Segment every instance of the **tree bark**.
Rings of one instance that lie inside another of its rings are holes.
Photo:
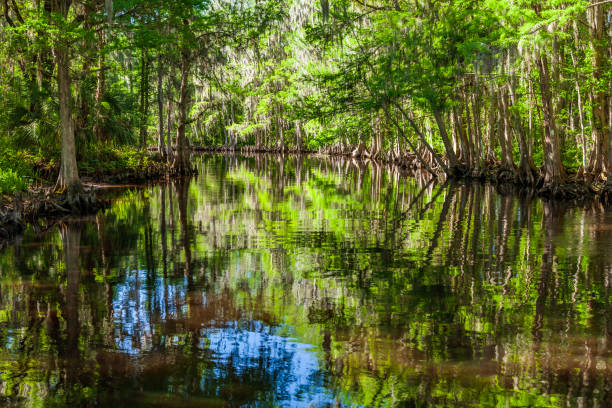
[[[604,10],[604,5],[595,5],[589,9],[590,19],[589,30],[591,45],[593,56],[593,76],[594,82],[592,110],[593,126],[593,138],[595,142],[594,150],[588,170],[595,179],[602,178],[606,176],[612,180],[612,169],[609,165],[608,155],[610,150],[609,143],[609,125],[608,121],[609,85],[606,77],[607,53],[607,30],[605,25]],[[595,0],[591,0],[592,4],[599,3]]]
[[[91,109],[89,96],[87,90],[77,88],[77,95],[76,100],[78,107],[74,119],[75,135],[84,135],[87,131]],[[84,75],[88,76],[94,62],[95,50],[93,50],[93,44],[87,38],[83,38],[79,43],[79,49],[80,53],[83,57],[83,62],[80,72]],[[79,7],[77,9],[78,18],[83,20],[83,28],[86,32],[90,32],[92,28],[91,16],[94,11],[89,3],[85,2]]]
[[[584,113],[582,97],[582,93],[579,78],[577,61],[574,52],[570,48],[570,53],[573,65],[575,78],[575,83],[577,94],[577,107],[579,118],[580,130],[580,134],[577,142],[579,141],[581,145],[582,159],[582,165],[583,169],[587,169],[587,143],[585,134]]]
[[[57,79],[59,95],[60,115],[62,143],[61,150],[61,164],[59,176],[57,182],[57,189],[72,192],[79,190],[82,188],[78,172],[73,118],[72,117],[72,107],[71,80],[69,70],[69,66],[68,51],[64,45],[57,45],[54,51],[55,58],[57,66]]]
[[[481,94],[476,91],[471,93],[473,127],[474,131],[473,136],[474,158],[475,170],[480,170],[482,165],[483,155],[483,140],[481,126]],[[475,85],[475,88],[479,86],[478,81]]]
[[[95,109],[95,113],[93,130],[96,138],[100,143],[106,141],[105,138],[102,120],[102,100],[104,96],[105,80],[106,80],[105,69],[105,62],[104,47],[105,41],[104,36],[104,32],[100,30],[98,41],[98,69],[96,79]]]
[[[162,64],[163,60],[161,50],[158,56],[158,73],[157,93],[158,115],[158,150],[161,155],[165,157],[166,152],[165,149],[164,118],[163,109],[163,69]]]
[[[457,150],[456,152],[458,160],[469,167],[471,160],[469,145],[466,133],[465,125],[461,116],[460,110],[456,107],[451,110],[451,121],[454,133],[455,133],[455,140],[457,140]]]
[[[172,167],[174,172],[181,174],[189,174],[192,169],[186,138],[187,106],[188,108],[188,83],[190,68],[190,51],[187,45],[183,45],[181,52],[182,63],[181,64],[181,78],[180,97],[178,106],[177,143],[176,153]],[[188,24],[185,20],[184,24]]]
[[[500,88],[498,92],[499,122],[498,134],[500,147],[502,168],[514,172],[516,168],[513,159],[513,148],[512,144],[511,127],[509,119],[509,115],[507,98],[502,88]]]
[[[175,76],[173,65],[170,66],[168,77],[166,84],[166,134],[167,132],[166,141],[166,148],[167,150],[166,155],[166,159],[169,164],[173,162],[174,152],[173,147],[174,143],[172,135],[172,116],[171,111],[172,103],[173,83]]]
[[[556,129],[554,113],[551,98],[550,79],[547,56],[544,54],[540,54],[538,61],[540,88],[542,103],[542,111],[544,134],[542,139],[544,155],[543,161],[544,167],[544,182],[545,186],[549,186],[562,184],[565,180],[566,176],[561,159],[560,145]]]
[[[446,152],[447,157],[449,162],[450,172],[452,169],[457,167],[458,163],[457,157],[453,148],[447,132],[446,127],[442,113],[441,109],[435,108],[433,112],[440,133]]]
[[[530,153],[528,144],[523,125],[522,126],[520,116],[516,113],[509,112],[513,119],[519,145],[520,160],[519,164],[518,173],[519,180],[526,185],[531,185],[535,183],[537,179],[537,172]],[[511,102],[513,106],[517,104],[517,100],[516,93],[514,88],[515,84],[511,81],[508,87],[510,95]]]
[[[141,77],[140,90],[141,104],[140,108],[141,112],[139,135],[140,133],[140,144],[142,148],[146,147],[147,141],[147,123],[148,119],[149,97],[149,60],[148,51],[143,48],[141,58]]]

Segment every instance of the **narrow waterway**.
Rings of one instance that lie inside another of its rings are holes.
[[[200,175],[192,180],[125,192],[109,209],[95,217],[64,223],[42,235],[31,232],[0,253],[0,405],[38,407],[74,406],[149,407],[601,407],[612,406],[612,306],[610,302],[612,271],[612,213],[596,205],[589,208],[569,208],[518,195],[501,195],[488,185],[438,184],[425,176],[405,177],[388,168],[353,161],[272,156],[242,157],[204,156],[197,159]]]

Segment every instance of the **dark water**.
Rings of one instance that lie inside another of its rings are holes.
[[[199,177],[192,181],[124,193],[105,213],[89,219],[66,223],[41,235],[31,232],[0,254],[0,405],[38,407],[72,406],[131,407],[532,407],[612,407],[612,308],[610,304],[612,265],[612,214],[600,208],[570,209],[513,195],[501,196],[491,186],[436,184],[424,178],[405,178],[387,169],[344,161],[271,157],[239,158],[208,156],[201,159]]]

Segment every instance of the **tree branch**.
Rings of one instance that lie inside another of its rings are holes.
[[[7,22],[11,27],[15,28],[15,24],[9,15],[9,11],[10,9],[7,0],[4,0],[4,15]]]
[[[612,0],[605,0],[603,1],[599,1],[601,2],[591,4],[586,7],[587,9],[590,8],[598,6],[607,4],[612,3]]]
[[[22,17],[18,7],[15,1],[16,0],[11,0],[13,7],[13,9],[17,18],[18,21],[22,24],[24,24],[24,20]]]

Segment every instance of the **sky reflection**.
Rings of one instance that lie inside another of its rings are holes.
[[[394,169],[339,160],[273,156],[233,159],[221,156],[203,156],[198,178],[123,193],[111,207],[96,217],[62,224],[43,235],[30,233],[0,255],[0,406],[149,408],[324,407],[569,407],[612,406],[612,251],[612,213],[604,208],[569,208],[523,196],[499,195],[491,185],[437,184],[421,176],[403,177]]]
[[[342,407],[357,406],[343,403],[325,386],[326,376],[315,346],[299,342],[294,338],[281,335],[292,331],[291,327],[281,326],[273,327],[259,320],[237,320],[225,321],[219,318],[199,322],[201,327],[197,330],[198,344],[197,359],[204,359],[206,368],[201,371],[200,392],[210,397],[211,391],[221,397],[226,395],[221,384],[240,383],[250,385],[264,382],[271,388],[259,390],[253,394],[258,398],[242,406],[270,406],[305,408],[326,407]],[[190,312],[186,299],[194,293],[189,293],[187,281],[179,279],[171,280],[158,276],[152,277],[147,270],[127,271],[122,281],[116,284],[113,305],[115,343],[118,350],[146,364],[147,360],[138,358],[157,351],[158,346],[169,347],[179,345],[186,340],[182,334],[165,333],[161,327],[168,321],[188,321]],[[199,289],[197,294],[202,303],[195,305],[199,308],[206,308],[206,293]]]

